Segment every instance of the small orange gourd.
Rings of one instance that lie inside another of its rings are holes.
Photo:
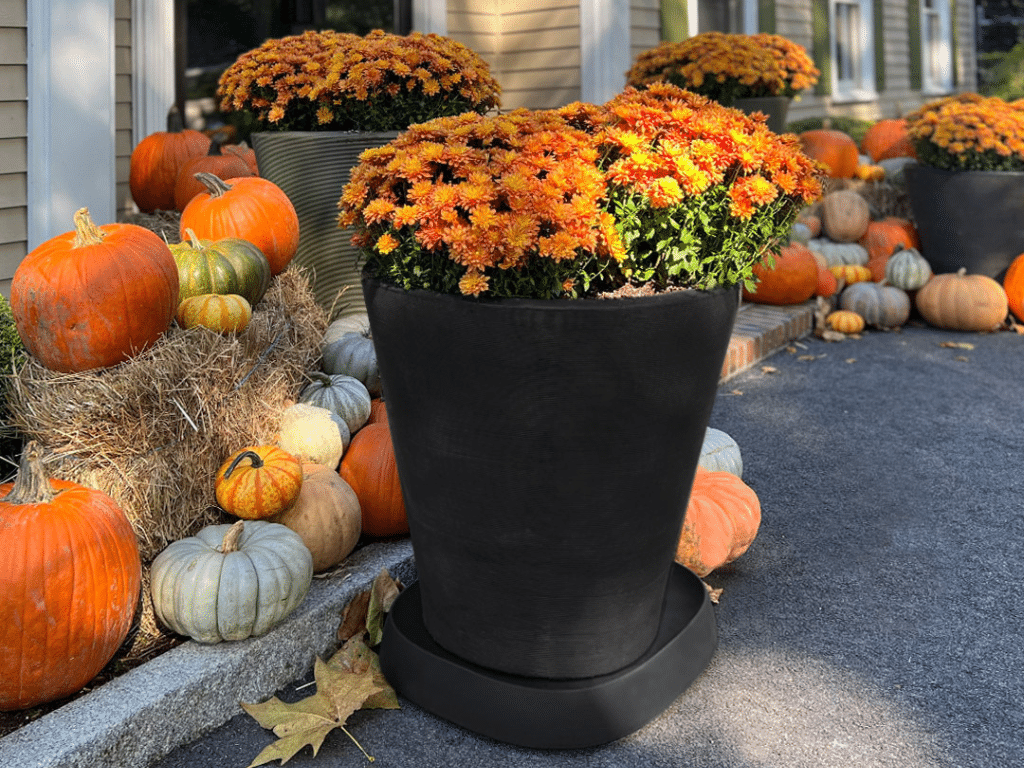
[[[238,333],[247,327],[252,317],[252,309],[247,299],[239,294],[220,294],[210,293],[187,297],[179,306],[176,316],[177,323],[183,328],[203,327],[222,334]]]
[[[262,445],[244,448],[231,455],[218,470],[215,481],[215,493],[218,504],[226,511],[242,519],[255,520],[268,518],[285,510],[294,503],[301,489],[303,478],[302,465],[298,458],[276,446]]]
[[[842,280],[848,285],[860,282],[867,282],[872,281],[872,272],[870,268],[862,265],[844,264],[844,265],[832,265],[829,270],[837,280]]]
[[[756,493],[740,478],[729,472],[709,471],[698,466],[677,547],[675,560],[701,577],[736,559],[746,552],[756,537],[761,521],[761,507]]]
[[[861,333],[865,328],[865,321],[863,317],[854,311],[848,310],[836,310],[828,315],[825,320],[828,327],[832,330],[847,334],[854,334]]]

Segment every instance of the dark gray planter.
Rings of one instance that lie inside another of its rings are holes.
[[[962,266],[970,274],[980,274],[1000,280],[1013,259],[1024,251],[1024,172],[980,171],[946,171],[919,164],[906,166],[904,171],[910,203],[921,243],[921,251],[936,274],[957,272]]]
[[[785,132],[789,107],[791,99],[785,96],[768,97],[744,98],[735,100],[732,106],[748,114],[756,112],[762,112],[768,116],[767,126],[778,135]]]

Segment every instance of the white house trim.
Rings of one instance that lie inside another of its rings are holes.
[[[447,35],[447,0],[413,0],[412,15],[412,30],[424,33],[434,33],[440,35]]]
[[[175,41],[174,4],[165,0],[132,0],[132,117],[133,147],[151,133],[167,130],[167,112],[175,100]]]
[[[73,228],[73,213],[86,206],[98,225],[115,221],[115,0],[93,0],[84,14],[79,0],[33,0],[28,3],[28,112],[27,171],[28,249]]]
[[[743,17],[744,23],[742,33],[749,35],[759,33],[759,7],[758,0],[743,0]],[[687,0],[687,11],[688,33],[691,37],[704,31],[699,28],[699,13],[698,0]]]
[[[622,91],[625,85],[625,73],[631,66],[630,35],[630,5],[629,0],[580,0],[581,101],[599,104],[604,103]]]

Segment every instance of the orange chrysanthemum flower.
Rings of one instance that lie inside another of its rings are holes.
[[[1024,171],[1024,110],[1019,102],[1007,102],[997,97],[984,97],[975,93],[964,93],[935,100],[906,115],[908,134],[914,144],[918,160],[927,165],[948,170],[987,170]]]

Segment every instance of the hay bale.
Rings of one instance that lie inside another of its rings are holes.
[[[231,452],[248,445],[276,442],[279,417],[285,400],[294,398],[305,381],[304,374],[317,366],[321,341],[327,324],[326,313],[317,303],[304,272],[292,266],[275,278],[244,332],[225,337],[200,327],[186,330],[173,326],[154,346],[126,362],[106,369],[73,374],[49,371],[32,356],[9,377],[9,408],[13,426],[26,437],[37,440],[49,450],[46,468],[52,475],[105,491],[122,507],[136,531],[144,564],[148,563],[170,542],[192,534],[209,524],[223,521],[224,513],[215,506],[214,479],[218,468]]]

